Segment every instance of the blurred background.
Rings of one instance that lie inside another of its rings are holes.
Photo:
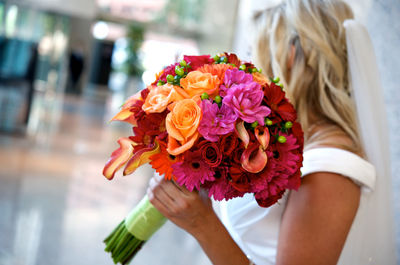
[[[251,59],[252,17],[255,11],[266,7],[273,0],[67,0],[26,0],[0,1],[0,265],[27,265],[114,264],[104,251],[102,241],[144,194],[151,172],[150,167],[144,167],[129,177],[117,177],[110,183],[101,174],[102,169],[112,151],[117,148],[116,138],[132,133],[129,125],[108,122],[128,96],[142,89],[153,80],[154,74],[184,55],[213,54],[223,51],[234,51],[243,59]],[[359,18],[369,29],[376,51],[383,84],[390,128],[394,200],[398,239],[400,239],[400,179],[398,173],[400,169],[400,91],[399,87],[400,5],[399,0],[349,0]],[[168,222],[144,247],[132,263],[137,265],[182,264],[207,265],[211,264],[194,239]]]

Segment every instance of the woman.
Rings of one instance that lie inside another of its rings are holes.
[[[375,187],[375,167],[368,162],[357,124],[357,117],[350,89],[344,20],[354,18],[351,9],[341,0],[288,0],[262,13],[263,25],[256,43],[256,65],[261,66],[266,75],[282,77],[287,92],[296,109],[305,134],[305,147],[302,184],[298,191],[288,193],[275,205],[267,209],[260,208],[251,195],[229,201],[221,204],[220,215],[221,221],[213,210],[211,201],[200,192],[191,192],[159,177],[151,179],[148,195],[153,205],[170,220],[196,238],[212,262],[217,265],[268,264],[395,264],[394,248],[390,236],[390,230],[382,220],[389,220],[390,216],[385,216],[376,222],[366,223],[372,215],[371,206],[374,211],[389,205],[370,204],[376,200],[376,195],[371,196]],[[382,191],[385,179],[378,179],[379,194],[388,194]],[[368,203],[370,209],[364,209]]]

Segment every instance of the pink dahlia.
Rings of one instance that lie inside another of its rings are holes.
[[[185,185],[188,190],[193,191],[195,187],[198,191],[200,188],[200,184],[204,184],[206,180],[207,181],[214,181],[214,172],[208,164],[203,160],[201,149],[196,151],[188,151],[184,153],[184,161],[176,163],[172,165],[173,170],[173,174],[176,178],[177,183],[180,185]]]
[[[225,135],[229,133],[234,131],[235,126],[235,122],[237,118],[237,114],[228,106],[223,104],[220,109],[217,104],[209,100],[203,100],[201,103],[201,108],[203,112],[203,116],[198,128],[198,130],[203,137],[208,140],[212,142],[218,141],[220,135]]]
[[[228,69],[225,73],[223,84],[220,87],[220,95],[224,97],[225,95],[226,97],[227,92],[232,85],[241,84],[243,84],[253,82],[253,76],[242,71],[236,68],[234,69]]]
[[[264,94],[259,84],[255,82],[249,82],[251,83],[239,84],[234,85],[227,91],[227,95],[223,99],[223,105],[226,105],[233,109],[236,114],[244,121],[248,123],[252,123],[256,121],[263,126],[265,117],[267,117],[272,111],[266,106],[262,106],[261,103],[263,99]]]

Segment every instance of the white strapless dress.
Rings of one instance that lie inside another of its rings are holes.
[[[242,198],[238,198],[227,201],[217,202],[214,205],[217,213],[233,238],[240,247],[256,265],[270,265],[275,264],[277,250],[278,236],[282,215],[286,205],[288,192],[276,204],[268,208],[259,207],[252,194],[247,194]],[[317,172],[330,172],[339,174],[349,178],[362,187],[362,194],[358,211],[362,208],[365,198],[369,196],[373,190],[375,185],[376,175],[374,166],[360,157],[350,152],[336,148],[325,147],[308,150],[304,154],[304,160],[302,170],[302,176]],[[362,264],[358,264],[360,259],[353,259],[352,244],[360,244],[363,242],[357,242],[359,239],[359,233],[355,227],[358,222],[356,222],[359,212],[357,215],[349,234],[338,264],[343,265],[385,264],[392,265],[392,263],[379,263],[372,257],[366,257]],[[355,261],[351,263],[347,263],[351,260]]]

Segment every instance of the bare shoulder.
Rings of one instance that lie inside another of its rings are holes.
[[[277,264],[336,264],[357,211],[360,197],[360,188],[349,179],[334,173],[322,172],[318,172],[306,176],[302,179],[302,183],[298,191],[292,191],[289,196],[286,208],[282,218],[278,246]]]

